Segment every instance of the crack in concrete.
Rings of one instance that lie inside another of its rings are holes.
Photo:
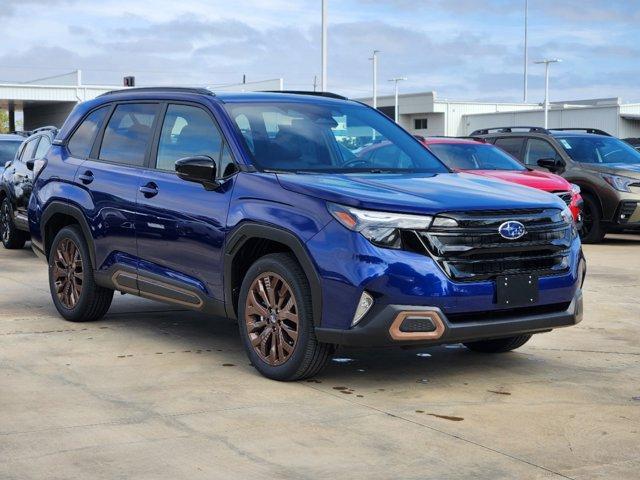
[[[480,443],[455,434],[450,433],[432,426],[375,407],[358,402],[347,397],[337,395],[332,392],[328,392],[309,384],[305,384],[305,386],[319,392],[365,408],[370,409],[379,413],[422,427],[475,446],[511,459],[534,467],[568,480],[576,480],[573,478],[544,466],[508,453],[501,451]]]

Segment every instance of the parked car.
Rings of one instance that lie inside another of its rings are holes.
[[[582,285],[586,266],[571,212],[560,199],[546,193],[474,175],[452,173],[407,132],[375,109],[330,93],[213,93],[203,89],[149,88],[110,92],[76,107],[57,136],[34,185],[28,212],[33,249],[48,261],[52,299],[61,316],[72,321],[97,320],[107,312],[115,290],[186,307],[206,313],[238,319],[241,338],[252,364],[266,377],[291,381],[315,375],[332,355],[336,345],[429,345],[464,342],[472,351],[505,352],[522,346],[533,334],[575,324],[582,319]],[[367,142],[388,141],[392,147],[369,163],[355,154]]]
[[[637,150],[640,150],[640,138],[624,138],[626,139],[622,139],[629,144],[634,148]]]
[[[515,183],[558,195],[569,207],[577,224],[581,223],[581,210],[583,202],[580,192],[580,188],[557,175],[525,167],[513,157],[502,150],[489,143],[469,138],[429,137],[422,140],[423,144],[452,170],[465,172]]]
[[[501,128],[477,130],[471,134],[492,143],[506,151],[531,168],[556,173],[580,187],[584,202],[582,227],[580,231],[583,243],[595,243],[602,241],[606,233],[627,230],[640,230],[640,153],[624,142],[598,129],[556,129],[548,130],[538,127],[507,127]]]
[[[10,162],[14,159],[18,149],[20,145],[24,139],[22,136],[15,134],[0,134],[0,174],[4,169],[6,163]]]
[[[14,159],[7,163],[5,169],[0,177],[0,235],[4,247],[8,249],[22,249],[29,238],[29,230],[27,214],[27,210],[33,185],[34,168],[37,171],[43,164],[43,158],[50,146],[57,131],[55,127],[45,127],[32,131],[26,139],[19,137],[24,141],[20,144]]]

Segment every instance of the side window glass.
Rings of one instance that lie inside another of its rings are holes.
[[[35,153],[35,159],[40,159],[44,157],[48,150],[51,145],[51,142],[47,136],[42,136],[39,143]]]
[[[158,104],[122,104],[117,106],[106,127],[101,145],[99,157],[102,160],[133,166],[143,166],[146,154],[152,135],[152,128],[158,108]]]
[[[70,139],[67,146],[70,153],[75,157],[84,159],[89,157],[93,144],[96,133],[100,127],[108,111],[109,107],[105,106],[94,111],[87,116],[73,134]]]
[[[522,156],[521,154],[524,138],[520,137],[505,137],[503,138],[499,138],[495,141],[495,145],[508,153],[517,159],[522,160]]]
[[[239,129],[245,140],[248,147],[252,154],[255,154],[255,149],[253,137],[253,133],[251,127],[248,117],[244,114],[240,114],[235,117],[235,121]]]
[[[218,177],[223,178],[229,177],[237,172],[237,167],[234,161],[228,144],[224,142],[223,148],[218,175]]]
[[[526,150],[525,159],[525,164],[531,166],[537,166],[538,160],[545,159],[556,159],[557,153],[550,143],[546,141],[538,139],[529,139]]]
[[[175,162],[181,158],[207,155],[219,163],[222,144],[222,137],[211,116],[202,108],[186,105],[169,105],[163,123],[156,162],[156,169],[170,171],[175,171]]]
[[[32,159],[38,143],[39,137],[28,141],[24,149],[21,157],[21,161],[26,163],[28,160]]]

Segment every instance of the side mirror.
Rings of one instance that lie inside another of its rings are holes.
[[[217,169],[215,161],[210,156],[196,156],[194,157],[188,157],[177,160],[175,164],[175,169],[178,177],[186,181],[194,182],[203,184],[207,188],[215,188],[217,185],[216,176],[217,178]]]
[[[35,160],[33,159],[31,159],[26,162],[26,166],[29,171],[33,171],[34,170]]]
[[[549,158],[539,159],[536,164],[540,167],[545,168],[552,172],[555,172],[561,170],[565,164],[561,160],[557,159]]]

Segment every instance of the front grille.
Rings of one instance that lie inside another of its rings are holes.
[[[499,275],[534,274],[541,276],[558,274],[568,272],[570,248],[574,233],[573,227],[564,222],[558,209],[539,209],[533,210],[469,212],[465,213],[446,213],[441,216],[456,220],[458,227],[433,227],[427,231],[414,231],[413,233],[419,241],[423,249],[436,261],[450,278],[459,281],[476,281],[492,279]],[[526,230],[525,235],[515,240],[509,240],[501,236],[498,231],[500,226],[505,222],[514,220],[522,223]]]
[[[571,192],[555,192],[555,194],[563,200],[566,205],[570,205],[572,200],[572,196]]]

